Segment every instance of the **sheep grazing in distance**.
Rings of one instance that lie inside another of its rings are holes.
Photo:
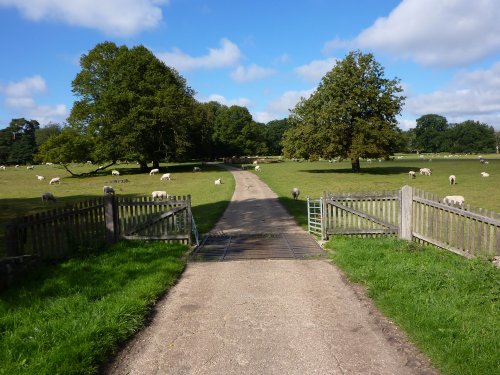
[[[162,175],[161,180],[171,180],[171,175],[170,173],[166,173]]]
[[[51,166],[54,164],[51,162],[46,162],[45,165]]]
[[[421,175],[423,175],[430,176],[432,173],[431,169],[427,168],[421,168],[419,171]]]
[[[456,176],[454,175],[450,175],[449,178],[450,185],[455,185],[456,183]]]
[[[19,165],[15,165],[15,168],[18,169],[19,167]]]
[[[255,167],[255,171],[260,172],[261,171],[261,167],[258,165],[256,166]]]
[[[45,177],[41,175],[36,175],[37,179],[40,181],[46,180],[45,179]]]
[[[481,176],[484,177],[488,177],[491,175],[489,173],[485,172],[481,172]]]
[[[168,196],[166,191],[154,191],[153,190],[152,195],[153,200],[157,199],[164,200],[162,199],[167,199],[167,195]]]
[[[56,183],[60,184],[61,182],[61,178],[59,177],[54,177],[56,178],[52,178],[49,183],[51,185]]]
[[[409,171],[408,174],[410,178],[415,179],[416,177],[416,172],[414,171]]]
[[[6,170],[6,167],[3,165],[1,165],[0,168],[0,170]]]
[[[30,165],[26,167],[28,171],[29,170],[33,170],[34,168],[34,166]]]
[[[219,179],[215,180],[215,185],[221,185],[222,183],[222,181],[220,177]]]
[[[111,186],[104,186],[103,189],[103,194],[106,195],[114,195],[115,193],[115,191],[113,187]]]
[[[119,176],[120,174],[121,173],[117,170],[112,170],[111,174],[114,176]]]
[[[443,198],[443,203],[445,203],[449,205],[457,204],[462,207],[465,200],[466,199],[462,196],[457,195],[455,196],[447,196]]]
[[[159,173],[159,169],[157,168],[153,169],[152,169],[149,174],[151,175],[149,176]]]
[[[295,187],[292,190],[292,196],[294,200],[297,200],[300,194],[300,192],[299,188]]]
[[[194,167],[193,170],[193,172],[196,172],[201,171],[201,168],[199,167]]]
[[[47,202],[51,201],[56,202],[56,199],[53,194],[49,192],[46,192],[42,194],[42,202]]]

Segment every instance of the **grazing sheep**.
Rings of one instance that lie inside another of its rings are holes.
[[[201,171],[201,168],[199,167],[194,167],[193,170],[193,172],[196,172]]]
[[[416,172],[414,171],[409,171],[408,173],[410,178],[415,179],[416,177]]]
[[[157,199],[164,200],[162,199],[167,199],[168,196],[166,191],[154,191],[153,190],[152,195],[153,200]]]
[[[447,196],[443,198],[443,203],[445,203],[449,205],[457,204],[462,207],[465,200],[466,199],[462,196],[457,195],[455,196]]]
[[[170,173],[166,173],[162,175],[161,180],[171,180],[171,175]]]
[[[119,176],[120,174],[121,173],[117,170],[112,170],[111,174],[114,176]]]
[[[215,181],[215,185],[221,185],[222,183],[221,178],[220,178],[216,180]]]
[[[292,196],[294,200],[297,200],[300,194],[300,192],[299,188],[295,187],[292,190]]]
[[[36,176],[39,181],[41,181],[45,180],[45,177],[40,175],[36,175]]]
[[[91,165],[92,163],[92,161],[86,161],[86,164]]]
[[[430,176],[432,173],[431,169],[427,168],[421,168],[419,171],[421,175],[423,175]]]
[[[1,165],[0,168],[0,170],[6,170],[6,167],[3,165]]]
[[[60,184],[61,182],[61,178],[59,177],[54,177],[56,178],[52,178],[49,183],[51,185],[56,183]]]
[[[485,172],[481,172],[481,176],[484,177],[488,177],[491,175],[489,173]]]
[[[115,193],[115,191],[113,187],[111,186],[104,186],[103,189],[103,194],[106,195],[114,195]]]
[[[260,172],[261,170],[260,166],[258,165],[256,166],[255,167],[255,171]]]
[[[155,175],[155,174],[159,173],[159,169],[157,168],[153,169],[152,169],[149,174],[151,175]]]
[[[449,178],[450,185],[455,185],[456,183],[456,176],[454,175],[450,175]]]
[[[56,202],[56,199],[53,194],[49,192],[46,192],[42,194],[42,202],[47,202],[51,201]]]
[[[16,170],[18,167],[19,169],[19,165],[15,165]]]
[[[45,165],[51,166],[54,164],[51,162],[46,162]]]
[[[253,162],[254,165],[257,165],[258,163],[257,159],[256,161],[255,159]]]
[[[30,165],[26,167],[28,171],[29,170],[33,170],[34,168],[34,166]]]

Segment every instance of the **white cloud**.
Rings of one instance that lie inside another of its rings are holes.
[[[272,120],[281,119],[287,116],[279,116],[279,115],[263,111],[265,112],[256,112],[252,114],[253,119],[257,122],[266,124]]]
[[[350,41],[344,41],[336,39],[325,44],[325,50],[330,50],[340,46],[349,46],[359,48],[368,48],[388,52],[397,56],[411,59],[424,65],[433,66],[458,66],[467,64],[495,54],[500,51],[500,7],[497,0],[450,0],[446,1],[424,0],[403,0],[388,16],[377,19],[373,25],[360,33],[357,37]]]
[[[287,117],[289,113],[289,110],[293,109],[302,97],[306,99],[310,97],[310,95],[315,91],[315,87],[314,89],[305,90],[301,91],[287,91],[275,100],[270,102],[267,107],[270,112],[280,114],[284,114],[279,117]]]
[[[196,69],[212,69],[235,66],[238,63],[242,56],[238,46],[227,39],[222,39],[220,43],[221,47],[217,49],[215,48],[210,48],[208,54],[198,57],[194,57],[187,54],[176,48],[170,52],[156,53],[157,57],[163,61],[169,66],[171,66],[180,71],[188,71]]]
[[[41,125],[51,122],[61,122],[65,120],[68,114],[67,108],[64,104],[50,105],[41,105],[36,102],[34,98],[37,94],[41,94],[45,93],[47,89],[45,81],[41,76],[36,75],[17,82],[11,82],[5,85],[0,86],[0,93],[5,94],[4,106],[12,113],[14,117],[22,117],[39,121]]]
[[[488,69],[483,69],[470,72],[462,72],[455,76],[452,81],[447,87],[427,94],[419,95],[408,98],[404,110],[418,116],[432,113],[444,116],[451,122],[459,122],[468,119],[473,120],[488,119],[491,126],[500,127],[500,61]]]
[[[295,72],[304,79],[309,82],[316,82],[320,81],[323,76],[335,66],[338,60],[335,58],[330,58],[323,60],[314,60],[308,64],[295,68]]]
[[[244,98],[228,99],[221,95],[217,94],[213,94],[208,97],[202,97],[197,99],[201,102],[207,102],[214,101],[219,103],[223,105],[230,106],[234,105],[239,106],[248,107],[252,105],[252,101],[246,98]]]
[[[163,18],[161,5],[168,4],[168,0],[81,0],[77,1],[65,0],[0,0],[0,6],[7,7],[16,7],[25,18],[35,21],[56,21],[98,30],[112,36],[130,36],[145,30],[157,27]]]
[[[230,74],[231,78],[236,82],[241,83],[246,83],[265,78],[275,73],[275,70],[268,68],[261,67],[254,64],[247,67],[240,65]]]
[[[400,119],[398,122],[399,128],[403,130],[408,130],[415,127],[416,125],[416,120],[406,119]]]

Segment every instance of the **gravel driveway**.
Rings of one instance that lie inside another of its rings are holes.
[[[176,286],[156,305],[151,322],[127,344],[104,371],[109,374],[336,374],[437,374],[424,357],[408,344],[404,334],[380,314],[358,286],[350,285],[334,265],[325,260],[258,260],[223,262],[191,262]],[[233,170],[236,186],[232,201],[214,231],[228,233],[244,233],[248,230],[298,232],[302,231],[279,203],[275,194],[251,172]]]

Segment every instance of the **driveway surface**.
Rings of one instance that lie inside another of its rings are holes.
[[[191,262],[179,282],[155,307],[151,322],[127,344],[104,371],[110,374],[310,374],[437,374],[426,358],[409,344],[404,334],[380,314],[358,286],[350,284],[333,264],[325,260],[254,260],[223,262]],[[235,234],[254,232],[302,232],[293,219],[279,203],[275,194],[251,172],[232,170],[237,184],[232,200],[214,231]]]

